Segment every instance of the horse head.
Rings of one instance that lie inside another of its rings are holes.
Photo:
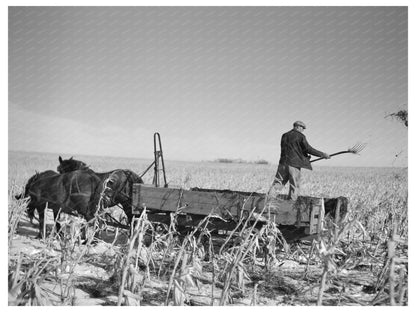
[[[60,155],[58,159],[59,161],[59,166],[57,167],[57,171],[61,174],[70,172],[78,170],[82,170],[90,168],[83,162],[78,160],[73,159],[73,157],[72,157],[69,159],[63,160]]]
[[[119,169],[113,171],[103,183],[102,199],[107,206],[126,203],[131,201],[132,192],[132,188],[134,183],[143,183],[143,180],[137,174],[130,170],[125,170]]]

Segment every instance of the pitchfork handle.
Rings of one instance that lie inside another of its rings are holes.
[[[340,155],[338,154],[350,153],[350,151],[340,151],[342,152],[338,152],[333,154],[328,155],[332,157],[333,156]],[[315,159],[311,161],[310,162],[310,163],[324,159],[327,159],[323,157],[321,157],[316,159]]]

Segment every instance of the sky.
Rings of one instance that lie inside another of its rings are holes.
[[[273,7],[8,7],[8,149],[63,154],[153,158],[153,132],[160,132],[165,159],[191,161],[213,160],[219,158],[243,159],[249,161],[264,159],[276,164],[279,160],[281,135],[291,129],[294,121],[301,120],[308,126],[304,133],[313,147],[329,154],[344,150],[359,142],[368,143],[360,155],[341,155],[319,163],[328,166],[407,166],[408,134],[405,125],[385,115],[408,107],[408,11],[406,7]]]

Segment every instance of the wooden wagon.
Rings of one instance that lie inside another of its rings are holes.
[[[242,219],[250,218],[249,222],[255,219],[257,227],[261,227],[268,221],[273,221],[278,227],[287,241],[312,238],[324,231],[324,220],[330,217],[335,224],[345,216],[348,209],[348,201],[346,197],[330,198],[303,196],[299,196],[296,202],[290,201],[283,194],[271,199],[262,193],[194,188],[187,190],[180,188],[168,187],[165,171],[161,141],[159,133],[154,133],[154,162],[144,171],[143,175],[154,166],[154,173],[153,184],[149,185],[143,184],[133,184],[131,192],[133,214],[138,215],[146,208],[148,219],[153,222],[159,222],[167,224],[171,222],[171,213],[176,213],[178,229],[184,230],[195,227],[205,218],[209,215],[211,217],[207,226],[210,231],[229,231],[234,229]],[[160,173],[163,172],[164,187],[161,187]]]
[[[247,219],[250,215],[252,220],[257,219],[257,226],[260,227],[269,220],[275,223],[287,241],[311,238],[322,232],[325,218],[331,218],[336,224],[346,214],[348,207],[348,201],[345,197],[329,198],[301,196],[294,202],[286,199],[285,195],[280,195],[276,198],[266,200],[265,194],[259,193],[195,188],[188,190],[179,188],[161,187],[155,187],[154,185],[134,184],[132,194],[133,214],[140,214],[145,207],[150,221],[168,224],[171,220],[170,214],[177,212],[177,228],[184,229],[196,227],[208,214],[212,216],[207,228],[214,231],[226,231],[233,230],[241,219]]]

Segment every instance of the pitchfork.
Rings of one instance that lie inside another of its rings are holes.
[[[338,152],[336,153],[328,155],[330,156],[335,156],[341,154],[348,153],[357,154],[363,150],[365,148],[366,144],[367,143],[358,143],[353,146],[354,147],[347,149],[349,150],[343,151]],[[320,157],[320,158],[315,159],[309,162],[312,162],[310,163],[317,161],[324,159],[325,159],[324,157]]]

